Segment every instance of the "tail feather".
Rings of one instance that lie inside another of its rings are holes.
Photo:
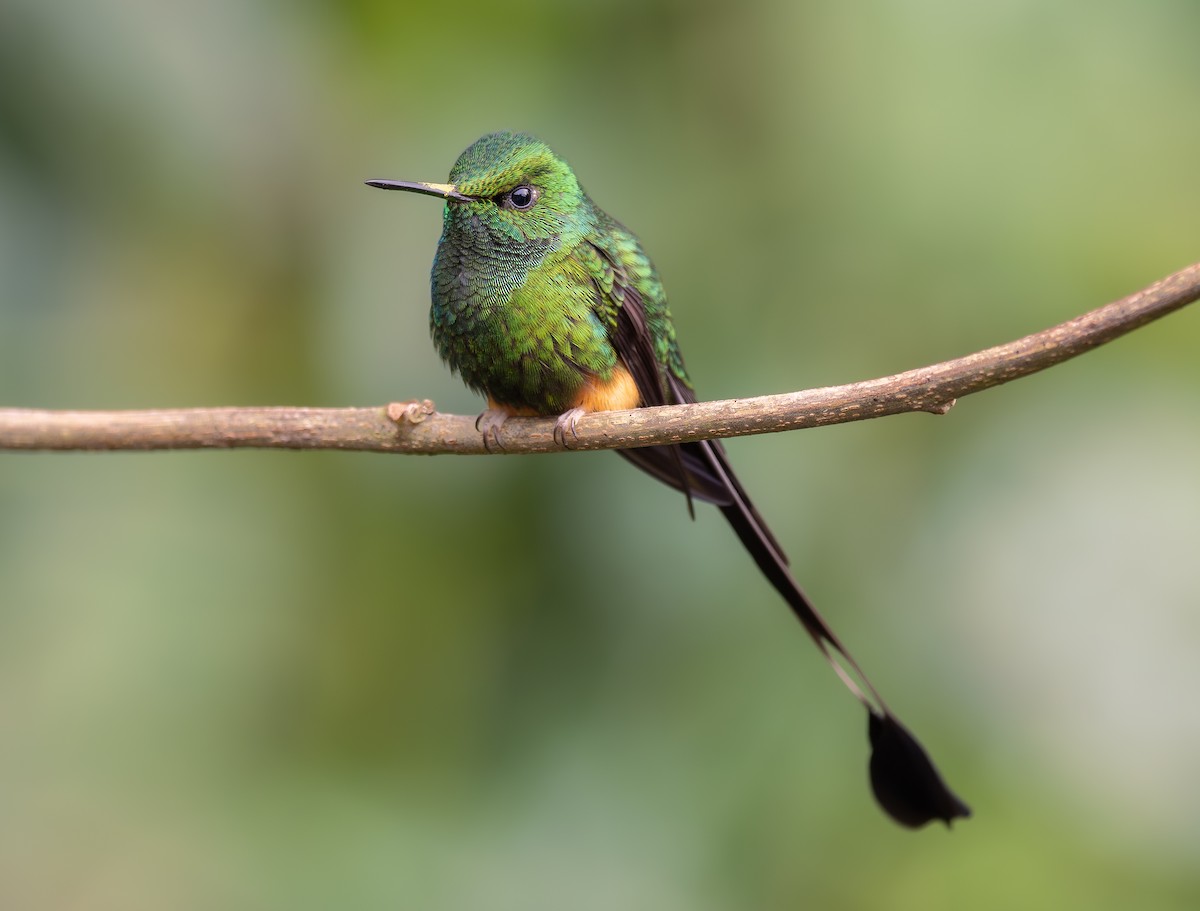
[[[792,576],[784,553],[735,474],[718,439],[700,442],[679,444],[674,454],[665,446],[620,451],[630,462],[681,491],[716,504],[762,572],[780,594],[833,669],[868,712],[868,735],[871,746],[870,777],[876,800],[893,820],[914,829],[936,819],[946,822],[971,815],[971,810],[946,784],[922,746],[890,710],[880,694]],[[682,478],[676,473],[681,466],[687,474]]]
[[[690,510],[693,498],[716,504],[767,579],[781,595],[840,679],[868,710],[868,735],[872,750],[869,771],[873,792],[881,807],[898,823],[914,828],[939,818],[949,825],[954,818],[970,816],[970,809],[948,788],[920,743],[896,718],[866,675],[793,578],[784,552],[730,466],[721,441],[713,440],[675,445],[619,450],[619,454],[657,479],[686,494]],[[645,404],[683,403],[696,400],[690,387],[668,371],[661,375],[666,387],[640,382]],[[650,351],[644,357],[647,373],[658,369]]]
[[[729,503],[719,507],[765,576],[785,600],[811,638],[844,683],[868,710],[872,754],[869,766],[872,787],[878,803],[897,823],[916,828],[938,818],[949,824],[954,818],[970,816],[970,809],[948,788],[922,746],[892,713],[872,683],[793,578],[778,544],[749,500],[728,463],[723,447],[714,440],[685,445],[704,457],[714,475],[722,480],[731,495]]]

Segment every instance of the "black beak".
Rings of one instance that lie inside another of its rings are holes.
[[[364,183],[370,186],[383,189],[407,191],[449,199],[464,201],[470,201],[475,198],[458,191],[455,185],[414,181],[368,180]]]

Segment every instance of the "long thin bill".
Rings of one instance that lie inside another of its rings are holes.
[[[403,181],[374,179],[365,181],[367,185],[382,189],[407,191],[449,199],[468,201],[474,198],[459,192],[454,184],[447,184],[413,181]]]

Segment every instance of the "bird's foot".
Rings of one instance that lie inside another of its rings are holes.
[[[480,414],[475,423],[476,429],[481,432],[485,449],[490,452],[501,451],[505,449],[499,435],[500,430],[510,415],[506,410],[490,408]]]
[[[573,408],[560,415],[556,421],[553,433],[554,442],[566,450],[574,448],[573,444],[578,438],[576,427],[578,418],[587,412],[582,408]]]

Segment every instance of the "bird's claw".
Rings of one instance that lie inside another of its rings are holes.
[[[565,449],[575,448],[572,444],[578,440],[576,426],[578,418],[586,412],[581,408],[573,408],[560,415],[556,421],[553,432],[553,437],[556,444]]]
[[[482,434],[484,447],[488,452],[503,451],[505,448],[500,438],[499,431],[510,416],[505,410],[489,409],[480,414],[475,423],[475,427]]]

